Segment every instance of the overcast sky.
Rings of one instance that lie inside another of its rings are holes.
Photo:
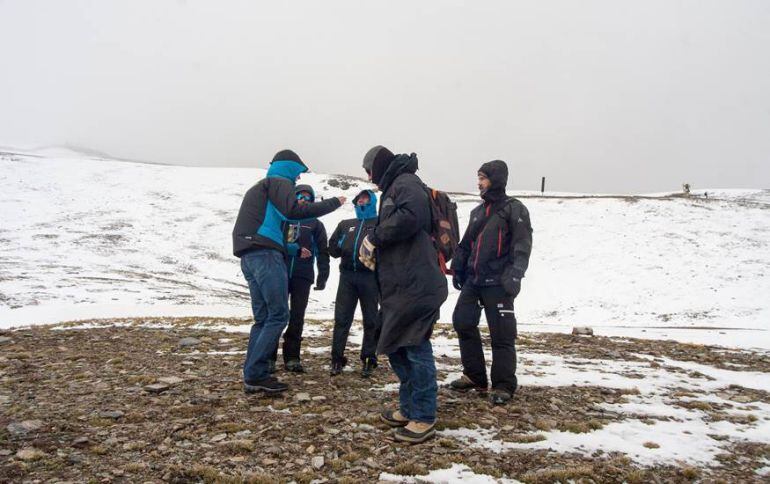
[[[472,190],[479,164],[497,157],[509,162],[512,189],[538,189],[541,175],[552,190],[598,192],[645,192],[677,189],[684,180],[701,187],[770,187],[770,0],[554,1],[284,1],[147,1],[0,0],[0,145],[23,147],[69,144],[103,151],[119,157],[179,164],[221,166],[264,166],[279,148],[293,148],[316,172],[361,174],[361,157],[372,144],[383,144],[398,152],[418,152],[423,178],[431,185],[450,189]]]

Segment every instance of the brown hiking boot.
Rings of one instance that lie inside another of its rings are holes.
[[[435,423],[429,423],[410,421],[407,425],[396,430],[394,435],[396,440],[415,444],[422,443],[433,437],[435,434]]]
[[[479,385],[474,382],[467,376],[464,373],[461,377],[449,383],[449,388],[456,391],[465,392],[471,390],[475,390],[481,393],[486,393],[487,389],[486,385]]]
[[[382,411],[380,416],[382,421],[388,425],[392,427],[401,427],[406,426],[410,421],[405,417],[397,410],[391,410],[387,409]]]

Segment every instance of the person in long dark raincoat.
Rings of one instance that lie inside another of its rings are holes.
[[[438,265],[437,251],[431,237],[431,208],[427,189],[416,173],[419,164],[416,155],[394,155],[383,146],[372,148],[365,158],[364,167],[369,166],[371,180],[382,190],[378,225],[362,244],[361,252],[376,268],[381,300],[381,331],[377,352],[388,356],[391,366],[401,382],[399,392],[399,410],[383,410],[382,419],[391,426],[398,427],[395,435],[398,440],[416,443],[425,441],[435,434],[437,385],[435,365],[430,338],[433,327],[439,316],[440,307],[447,297],[447,282]]]

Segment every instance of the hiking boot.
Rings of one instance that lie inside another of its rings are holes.
[[[288,385],[279,381],[274,377],[269,377],[253,382],[244,382],[244,393],[254,393],[263,392],[267,394],[274,394],[283,392],[288,389]]]
[[[453,381],[449,383],[449,388],[456,391],[465,392],[471,390],[476,390],[477,392],[484,393],[487,391],[486,385],[482,386],[475,383],[470,378],[463,374],[460,378]]]
[[[276,371],[276,364],[275,360],[268,360],[268,373],[270,374],[274,374]]]
[[[435,423],[427,423],[412,421],[410,421],[406,426],[396,429],[394,436],[396,440],[415,444],[422,443],[433,437],[435,434]]]
[[[332,376],[336,376],[341,374],[345,365],[341,362],[332,362],[330,369],[330,375]]]
[[[490,395],[490,402],[494,405],[503,405],[509,402],[512,398],[512,394],[505,390],[501,389],[493,389]]]
[[[288,372],[299,373],[304,373],[305,370],[299,359],[290,359],[285,364],[285,368]]]
[[[380,416],[381,420],[386,424],[391,427],[401,427],[406,426],[409,422],[409,420],[401,414],[399,410],[392,410],[386,409],[381,412]]]
[[[365,359],[363,363],[363,367],[360,375],[364,378],[369,378],[373,374],[375,369],[377,368],[378,364],[376,357],[370,357]]]

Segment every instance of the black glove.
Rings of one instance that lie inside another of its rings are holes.
[[[515,277],[506,281],[503,285],[506,292],[515,298],[519,293],[521,289],[521,279]]]
[[[465,276],[464,272],[460,271],[455,271],[453,276],[452,283],[455,289],[460,290],[461,290],[464,284],[465,280]]]
[[[317,281],[315,287],[314,286],[314,291],[320,291],[324,290],[326,285],[326,281],[319,281],[321,280]]]

